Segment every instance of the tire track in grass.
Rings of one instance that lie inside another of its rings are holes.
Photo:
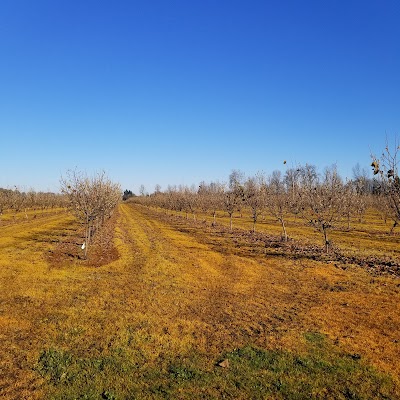
[[[298,301],[302,294],[301,285],[297,279],[296,272],[290,265],[285,265],[285,271],[275,262],[266,260],[262,261],[214,251],[214,246],[210,246],[158,219],[144,208],[132,205],[123,205],[124,220],[127,225],[125,233],[139,257],[140,278],[144,283],[154,306],[152,312],[158,312],[170,321],[179,321],[191,327],[192,345],[205,353],[211,352],[218,354],[225,349],[242,345],[250,341],[265,345],[278,338],[293,325],[297,323],[297,315],[310,307],[309,303]],[[314,304],[320,302],[316,293],[313,297]]]

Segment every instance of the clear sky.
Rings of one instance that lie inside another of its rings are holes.
[[[249,176],[261,171],[284,170],[283,159],[290,166],[308,162],[321,168],[336,163],[343,177],[351,177],[351,169],[357,162],[368,168],[371,151],[379,154],[385,146],[386,138],[394,138],[400,131],[400,2],[396,0],[302,0],[253,0],[141,0],[0,0],[0,187],[18,186],[29,189],[58,191],[60,175],[75,167],[90,174],[102,170],[124,188],[137,192],[142,183],[150,193],[158,183],[165,189],[168,184],[188,184],[214,180],[225,181],[232,169],[240,169]]]

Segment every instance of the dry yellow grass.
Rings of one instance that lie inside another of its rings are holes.
[[[326,334],[341,351],[359,354],[363,361],[392,376],[399,388],[400,316],[398,309],[400,294],[399,278],[375,277],[360,268],[353,267],[343,270],[322,262],[255,255],[236,255],[231,237],[222,235],[217,236],[183,220],[167,218],[151,210],[131,204],[121,204],[115,232],[115,245],[119,253],[118,260],[98,268],[90,268],[72,261],[57,268],[50,268],[47,253],[64,237],[77,229],[76,223],[66,213],[3,227],[0,231],[0,281],[3,289],[0,294],[0,397],[7,399],[22,399],[61,398],[56,387],[36,371],[40,353],[49,349],[64,351],[78,359],[102,360],[120,353],[133,365],[129,384],[139,393],[137,398],[156,398],[146,394],[152,383],[146,371],[163,371],[175,360],[189,360],[205,371],[212,371],[221,354],[248,345],[255,345],[267,349],[283,349],[299,352],[306,351],[304,332],[320,332]],[[121,372],[112,377],[99,374],[93,380],[100,388],[106,378],[121,393],[125,393],[128,378]]]

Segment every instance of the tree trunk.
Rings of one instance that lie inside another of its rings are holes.
[[[390,235],[393,235],[395,227],[397,226],[398,222],[399,221],[395,220],[393,225],[390,230]]]
[[[285,225],[284,220],[283,218],[279,218],[279,220],[281,223],[281,224],[283,231],[283,237],[285,242],[286,242],[288,241],[288,237]]]
[[[330,247],[329,248],[330,244],[328,238],[327,230],[324,226],[323,228],[323,230],[325,245],[325,252],[328,253],[329,253]]]
[[[85,239],[84,246],[84,255],[85,259],[87,257],[87,253],[89,245],[91,233],[90,235],[90,221],[88,216],[86,219],[86,220]]]

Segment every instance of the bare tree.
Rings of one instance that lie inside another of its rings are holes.
[[[26,193],[20,191],[15,185],[15,189],[11,192],[11,207],[13,210],[15,214],[21,211],[26,203],[27,199]]]
[[[239,213],[240,217],[242,217],[242,209],[245,201],[244,192],[244,187],[245,175],[242,171],[234,169],[229,176],[229,188],[232,193],[236,195],[237,199],[236,200],[236,208]]]
[[[27,193],[27,207],[30,209],[35,210],[38,204],[38,194],[31,188]]]
[[[398,165],[399,161],[399,153],[400,147],[395,140],[394,148],[390,149],[387,143],[380,159],[372,155],[373,160],[371,164],[373,168],[374,175],[378,177],[379,186],[378,189],[382,199],[385,203],[386,209],[394,222],[393,226],[390,232],[393,233],[394,228],[397,226],[400,219],[400,181]]]
[[[372,180],[371,180],[369,171],[365,168],[361,168],[360,164],[358,162],[352,169],[352,176],[353,174],[352,180],[357,189],[357,192],[367,194],[372,192]]]
[[[350,230],[351,226],[351,218],[355,215],[357,206],[357,197],[358,195],[356,189],[355,183],[352,181],[348,181],[344,184],[343,201],[343,216],[347,223],[347,230]]]
[[[206,212],[211,212],[213,219],[212,225],[215,226],[216,222],[216,217],[217,211],[223,208],[224,196],[224,185],[220,183],[216,182],[212,182],[209,184],[202,182],[199,186],[198,194],[201,206],[202,209]]]
[[[233,223],[233,214],[237,209],[241,214],[241,209],[245,200],[244,189],[243,185],[244,173],[238,170],[233,170],[229,177],[229,181],[228,188],[224,190],[223,207],[228,214],[230,221],[230,228],[232,231]]]
[[[358,162],[353,169],[353,177],[352,182],[355,189],[354,208],[359,222],[362,222],[367,208],[368,203],[368,199],[370,195],[373,191],[373,182],[370,176],[369,171],[365,168],[360,167]]]
[[[272,172],[272,173],[268,180],[268,208],[273,216],[280,222],[282,229],[282,237],[285,242],[288,238],[286,227],[286,219],[293,209],[295,199],[292,201],[292,191],[295,187],[294,182],[290,179],[283,179],[280,171],[278,170]]]
[[[299,191],[301,186],[300,182],[301,170],[301,166],[296,168],[290,168],[286,170],[283,180],[285,185],[288,196],[288,200],[291,207],[291,211],[295,219],[299,215],[300,211],[300,206],[298,201],[299,195]]]
[[[154,194],[158,194],[161,193],[161,185],[157,184],[155,186]]]
[[[176,193],[176,187],[174,186],[168,185],[167,190],[165,194],[166,196],[165,203],[165,207],[173,212],[173,211],[177,211],[178,207],[177,208]]]
[[[255,232],[256,228],[256,223],[264,208],[266,200],[266,187],[265,178],[263,174],[259,173],[254,177],[248,178],[244,184],[244,194],[245,204],[250,208],[251,212],[252,222],[253,222],[252,231]]]
[[[300,168],[300,179],[301,187],[298,193],[299,198],[300,212],[304,219],[316,229],[322,233],[324,240],[325,252],[329,252],[331,243],[328,236],[328,232],[336,227],[342,216],[343,205],[344,187],[342,180],[337,171],[335,166],[325,169],[322,179],[319,176],[315,167],[307,164]]]
[[[196,209],[198,205],[198,197],[197,195],[195,186],[194,185],[190,187],[190,188],[186,186],[180,186],[180,195],[182,200],[183,208],[184,209],[186,214],[186,218],[188,219],[188,214],[192,212],[193,218],[195,221],[196,219]]]
[[[78,220],[83,223],[85,230],[85,240],[83,246],[85,257],[87,256],[88,249],[91,243],[92,237],[96,229],[103,224],[106,217],[110,215],[120,200],[121,196],[121,189],[119,185],[112,182],[106,177],[104,171],[96,174],[92,177],[89,177],[85,174],[75,170],[67,172],[66,177],[61,177],[61,190],[67,197],[71,208]]]
[[[230,219],[230,228],[232,231],[233,223],[233,214],[237,206],[238,199],[234,191],[230,190],[226,190],[224,194],[224,199],[223,203],[224,209],[227,212]]]
[[[145,186],[142,183],[139,188],[139,192],[140,196],[146,196],[147,194]]]

